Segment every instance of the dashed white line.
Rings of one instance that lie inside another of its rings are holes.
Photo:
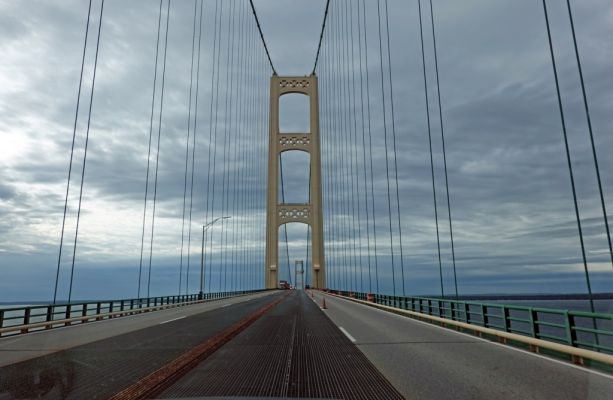
[[[356,341],[356,340],[347,330],[342,327],[339,326],[340,329],[351,342],[355,343]]]
[[[185,318],[186,318],[186,316],[183,316],[179,317],[172,319],[161,322],[158,324],[164,324],[175,321]]]
[[[220,308],[224,308],[229,306],[233,304],[229,303],[227,304],[225,304],[220,307]]]

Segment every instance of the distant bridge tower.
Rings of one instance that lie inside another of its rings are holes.
[[[269,148],[268,169],[267,218],[266,257],[266,288],[276,288],[278,284],[278,234],[280,226],[287,223],[298,222],[311,226],[312,269],[311,280],[311,288],[325,288],[325,265],[323,241],[323,225],[321,179],[321,168],[317,77],[313,75],[302,77],[280,77],[274,74],[271,79],[270,96]],[[279,158],[281,153],[290,150],[297,150],[309,153],[310,157],[310,191],[309,202],[302,204],[278,203],[279,171]],[[292,133],[280,133],[279,112],[280,97],[290,93],[296,93],[305,95],[309,97],[310,119],[310,132]]]

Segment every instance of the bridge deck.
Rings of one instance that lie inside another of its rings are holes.
[[[613,389],[613,376],[584,369],[514,349],[327,295],[328,310],[322,311],[303,291],[260,294],[187,307],[8,338],[0,339],[0,400],[19,398],[106,399],[170,364],[180,356],[243,321],[266,305],[282,301],[203,361],[193,364],[185,375],[168,383],[157,398],[216,397],[238,396],[323,398],[334,399],[392,399],[396,398],[443,399],[495,398],[500,399],[609,399]],[[316,293],[316,301],[321,302],[322,293]]]

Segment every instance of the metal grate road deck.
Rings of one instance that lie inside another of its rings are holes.
[[[303,291],[296,291],[273,309],[160,395],[160,398],[215,396],[347,399],[375,400],[380,399],[390,400],[403,398],[396,390],[370,362],[329,319]]]

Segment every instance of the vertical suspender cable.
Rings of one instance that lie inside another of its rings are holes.
[[[194,116],[192,142],[192,157],[191,174],[190,197],[189,227],[188,236],[188,245],[186,287],[186,294],[188,294],[189,286],[189,280],[191,245],[192,218],[193,202],[194,180],[195,165],[196,145],[197,122],[198,116],[198,107],[199,85],[201,51],[202,27],[202,20],[204,3],[201,1],[199,21],[198,50],[196,76],[196,82],[195,101]]]
[[[239,198],[235,205],[234,215],[237,216],[234,222],[236,231],[234,238],[234,243],[236,258],[236,269],[238,272],[236,284],[239,290],[245,290],[245,285],[246,272],[244,269],[245,264],[243,259],[244,253],[243,230],[246,218],[244,211],[244,200],[246,196],[243,189],[245,187],[244,180],[246,173],[245,168],[237,169],[237,179],[235,182],[235,196]],[[241,89],[243,94],[241,97],[241,103],[239,115],[238,142],[237,146],[241,153],[237,155],[237,159],[242,162],[246,161],[245,128],[248,112],[248,102],[250,94],[251,85],[247,86],[249,82],[246,71],[250,65],[251,57],[250,48],[252,35],[249,35],[248,29],[248,25],[245,21],[245,14],[243,11],[243,24],[245,27],[243,31],[243,52],[241,70],[243,73],[241,79]]]
[[[442,105],[439,74],[438,59],[438,54],[436,40],[434,18],[432,0],[430,0],[430,8],[433,42],[435,69],[436,75],[437,93],[439,116],[439,120],[441,132],[442,149],[446,192],[447,206],[451,248],[454,283],[456,301],[459,297],[457,279],[455,250],[450,201],[450,197],[446,152],[444,133],[444,128],[442,112]]]
[[[233,237],[235,232],[234,225],[237,220],[234,210],[235,200],[235,194],[234,190],[235,183],[234,179],[236,167],[233,172],[231,167],[234,163],[236,159],[236,143],[231,142],[233,138],[236,139],[236,132],[238,132],[238,114],[237,109],[240,104],[240,81],[242,47],[243,43],[242,38],[242,10],[239,3],[238,18],[238,28],[237,53],[236,60],[231,64],[236,65],[235,73],[232,80],[233,82],[236,80],[234,96],[236,100],[234,103],[234,107],[231,111],[231,117],[229,130],[230,134],[229,140],[228,159],[228,182],[227,186],[228,198],[228,214],[232,213],[233,219],[228,222],[228,228],[226,231],[226,245],[230,246],[229,255],[230,259],[229,266],[230,281],[229,286],[233,286],[235,261],[234,256],[234,246],[229,243],[234,239],[228,240],[227,237],[231,226]]]
[[[244,50],[245,43],[244,36],[245,15],[243,6],[240,10],[239,39],[239,60],[237,64],[239,67],[239,75],[237,79],[237,108],[235,125],[236,137],[236,142],[233,147],[233,157],[232,159],[235,164],[238,162],[238,149],[243,147],[241,142],[242,134],[242,119],[244,96],[244,82],[245,70],[244,59],[245,61]],[[232,258],[231,262],[232,270],[232,291],[238,290],[237,259],[239,221],[238,210],[238,188],[239,172],[240,168],[235,167],[233,177],[232,214],[234,218],[231,222],[233,227],[232,232]]]
[[[347,202],[345,201],[347,196],[346,174],[344,171],[344,152],[341,146],[345,141],[340,136],[345,131],[345,118],[343,118],[344,113],[341,113],[343,106],[339,98],[342,90],[344,93],[344,82],[342,79],[342,41],[342,31],[340,26],[337,26],[337,44],[338,48],[337,67],[337,80],[339,97],[337,97],[337,104],[341,109],[338,113],[338,139],[337,151],[339,158],[340,167],[338,168],[338,172],[340,181],[339,200],[340,204],[339,206],[342,216],[341,220],[342,246],[342,259],[344,275],[344,290],[349,290],[351,285],[349,257],[348,245],[347,241],[348,237],[348,222],[346,217],[349,213]],[[340,6],[339,5],[336,25],[341,25]]]
[[[77,125],[80,102],[81,92],[83,79],[85,59],[89,30],[91,11],[92,0],[89,1],[87,20],[83,48],[81,68],[78,89],[76,106],[73,130],[72,142],[71,147],[66,192],[63,215],[58,260],[56,274],[53,300],[53,304],[55,304],[57,299],[57,294],[62,252],[64,238],[65,224],[67,212],[67,207],[72,169]]]
[[[394,258],[393,236],[392,219],[391,190],[390,186],[389,169],[388,141],[387,136],[387,118],[384,82],[383,59],[383,49],[382,36],[381,23],[380,0],[377,0],[377,4],[379,48],[380,69],[381,77],[381,91],[382,95],[383,117],[384,138],[385,156],[386,171],[387,191],[388,214],[389,220],[390,246],[393,296],[396,296],[395,267]]]
[[[222,174],[222,183],[221,216],[225,216],[226,208],[226,188],[227,154],[229,132],[228,127],[228,116],[231,111],[231,104],[233,84],[231,77],[231,73],[234,56],[234,22],[235,0],[231,0],[229,3],[228,28],[228,51],[226,55],[226,73],[225,96],[224,121],[223,159]],[[224,235],[225,231],[225,222],[222,218],[220,233],[220,272],[219,281],[220,291],[225,291],[227,282],[227,269],[225,263]]]
[[[162,77],[160,97],[160,111],[158,125],[158,132],[157,147],[156,162],[154,184],[154,189],[153,206],[150,245],[149,264],[148,272],[147,293],[147,297],[150,297],[151,275],[154,232],[155,214],[156,208],[157,188],[159,164],[159,159],[161,135],[162,126],[163,106],[165,82],[165,78],[167,54],[170,10],[170,0],[168,0],[166,22],[166,24],[164,54],[162,72]]]
[[[184,184],[182,218],[182,225],[181,244],[180,255],[179,278],[179,296],[182,291],[183,249],[184,249],[184,240],[185,220],[186,208],[187,186],[188,168],[190,141],[191,125],[192,96],[194,63],[196,30],[197,12],[197,0],[194,0],[194,14],[193,21],[192,44],[190,71],[189,100],[188,103],[188,119],[186,143],[185,159]],[[188,288],[186,288],[186,294],[188,294]],[[187,274],[189,279],[189,270]]]
[[[139,268],[139,275],[137,297],[140,298],[142,274],[142,267],[144,248],[144,243],[146,219],[147,201],[148,195],[149,177],[150,167],[151,149],[153,129],[153,121],[157,82],[158,59],[159,53],[159,48],[161,25],[162,8],[163,0],[160,0],[157,31],[156,50],[154,68],[153,91],[152,97],[150,118],[149,137],[147,164],[145,188],[142,234],[141,239],[141,246]]]
[[[613,267],[613,249],[607,213],[601,178],[597,154],[595,144],[590,114],[585,85],[581,61],[579,53],[575,30],[573,14],[571,9],[570,0],[567,0],[567,6],[573,40],[574,49],[582,91],[582,95],[586,116],[592,152],[594,164],[597,180],[602,211],[604,220],[611,261]]]
[[[429,149],[431,173],[432,190],[436,231],[437,249],[441,297],[445,298],[444,291],[442,267],[441,253],[439,227],[437,201],[435,179],[433,155],[432,143],[431,126],[430,109],[428,91],[428,87],[426,69],[423,30],[421,0],[418,0],[419,21],[421,46],[423,72],[424,86],[426,112],[428,137],[429,143]]]
[[[206,193],[207,199],[206,203],[205,222],[208,223],[209,219],[209,208],[213,214],[212,206],[215,204],[210,201],[212,196],[214,196],[214,191],[210,191],[211,175],[211,154],[215,149],[213,142],[213,107],[217,100],[217,95],[215,92],[215,77],[219,81],[219,73],[217,67],[219,57],[218,34],[218,26],[221,32],[221,19],[218,25],[218,16],[220,17],[218,12],[219,6],[219,0],[216,0],[215,5],[214,33],[213,40],[213,55],[211,65],[212,71],[210,89],[211,91],[209,117],[209,131],[208,154],[208,159]],[[208,282],[208,292],[211,293],[212,263],[212,255],[210,251],[208,252],[209,267],[208,271],[209,275]],[[209,236],[208,232],[205,236],[205,247],[208,248]],[[205,264],[207,257],[205,257],[204,262]],[[216,108],[215,115],[218,113]]]
[[[398,172],[396,136],[394,106],[394,100],[392,78],[392,71],[391,50],[389,24],[388,1],[385,0],[385,9],[386,29],[388,56],[388,75],[390,90],[390,103],[392,131],[393,145],[394,169],[396,188],[396,203],[398,223],[399,245],[399,255],[401,271],[402,289],[403,296],[406,295],[405,287],[404,266],[403,241],[402,234],[400,204]]]
[[[288,281],[290,285],[292,284],[291,269],[290,265],[289,246],[287,227],[287,223],[283,225],[286,250],[287,267],[288,273]],[[283,161],[280,153],[278,157],[279,161],[279,165],[280,177],[279,177],[281,185],[281,200],[284,205],[285,201],[284,179],[283,170]]]
[[[82,167],[78,207],[75,232],[70,279],[68,302],[71,302],[73,284],[75,261],[79,227],[84,181],[88,147],[91,118],[94,94],[96,75],[100,40],[104,6],[104,0],[102,0],[101,4],[98,29],[92,81],[90,97],[86,135],[84,150],[84,154]]]
[[[552,40],[546,0],[542,0],[547,31],[548,41],[551,58],[557,96],[559,112],[561,122],[567,162],[571,186],[575,212],[578,231],[580,242],[582,258],[583,264],[591,311],[595,313],[589,273],[584,242],[582,227],[579,210],[575,184],[569,146],[565,119],[561,96],[557,69]]]
[[[368,282],[368,289],[369,293],[372,293],[371,249],[370,230],[370,220],[368,198],[367,169],[366,142],[366,129],[364,101],[364,83],[363,76],[362,53],[362,34],[361,9],[360,2],[357,3],[357,20],[358,42],[359,69],[360,81],[360,93],[362,140],[362,148],[363,186],[364,201],[366,220],[367,252]]]
[[[244,146],[244,158],[246,161],[248,175],[244,176],[245,182],[242,187],[249,188],[247,194],[244,198],[245,226],[246,245],[243,251],[243,262],[247,271],[247,264],[251,265],[251,261],[257,257],[252,255],[253,247],[250,242],[251,238],[257,228],[257,223],[258,213],[257,202],[259,199],[256,195],[256,190],[251,189],[251,185],[259,178],[257,170],[258,166],[254,165],[255,161],[255,151],[251,151],[247,152],[249,146]],[[254,136],[257,133],[259,120],[257,112],[257,86],[258,80],[252,78],[251,73],[249,81],[253,83],[249,85],[249,104],[246,120],[252,123],[247,124],[245,140],[249,143],[253,138],[256,143],[258,138]],[[253,35],[249,35],[250,40],[248,48],[250,49],[250,56],[249,65],[259,67],[256,56],[257,56]],[[256,268],[254,279],[249,279],[245,276],[247,289],[254,288],[253,284],[259,280],[258,272],[259,270],[257,263],[252,266]],[[259,79],[259,69],[255,69],[255,76]],[[255,21],[251,21],[251,29]],[[248,271],[250,277],[252,272]],[[251,286],[248,282],[252,282]]]
[[[376,225],[375,200],[374,191],[374,174],[372,144],[371,112],[370,97],[370,79],[368,57],[367,27],[366,10],[365,0],[362,0],[363,11],[364,43],[365,47],[366,87],[367,110],[368,128],[369,146],[370,188],[371,203],[372,205],[371,209],[373,224],[373,246],[374,254],[375,276],[375,287],[376,293],[380,293],[379,288],[378,259]]]
[[[352,91],[354,127],[352,141],[354,154],[353,159],[354,163],[353,168],[356,184],[355,198],[357,203],[357,225],[359,270],[360,284],[360,292],[364,292],[363,281],[363,265],[362,242],[362,235],[360,190],[358,144],[357,110],[356,106],[355,67],[354,25],[353,20],[354,20],[353,15],[354,15],[352,2],[349,2],[350,24],[351,56],[351,62],[349,65],[351,69]]]
[[[346,79],[344,79],[344,91],[346,99],[346,107],[344,107],[344,113],[346,125],[344,131],[346,137],[344,141],[344,154],[347,158],[345,179],[349,182],[347,185],[350,190],[350,194],[347,199],[348,207],[348,211],[350,210],[351,215],[349,232],[348,236],[352,237],[351,246],[352,244],[353,274],[350,289],[352,291],[356,291],[357,281],[357,259],[355,217],[355,192],[353,176],[353,154],[350,143],[352,139],[352,125],[350,120],[351,108],[350,76],[349,67],[349,55],[348,14],[347,0],[345,0],[345,11],[343,17],[344,45],[343,54],[343,62],[346,74]]]
[[[345,195],[347,215],[351,217],[347,222],[346,236],[348,240],[348,255],[347,260],[350,266],[348,270],[349,276],[349,285],[348,290],[353,291],[355,286],[356,266],[356,260],[355,256],[356,252],[355,237],[355,216],[353,202],[354,193],[353,186],[353,177],[351,176],[351,167],[347,164],[351,163],[352,155],[349,151],[349,137],[351,133],[351,126],[349,112],[350,97],[349,88],[349,75],[347,57],[348,59],[348,46],[347,23],[346,19],[347,15],[347,0],[344,0],[345,8],[344,13],[341,13],[342,53],[342,72],[344,75],[342,80],[343,84],[343,123],[342,134],[346,136],[342,139],[343,147],[341,151],[343,162],[342,164],[345,168],[342,176],[346,184],[346,188]]]

